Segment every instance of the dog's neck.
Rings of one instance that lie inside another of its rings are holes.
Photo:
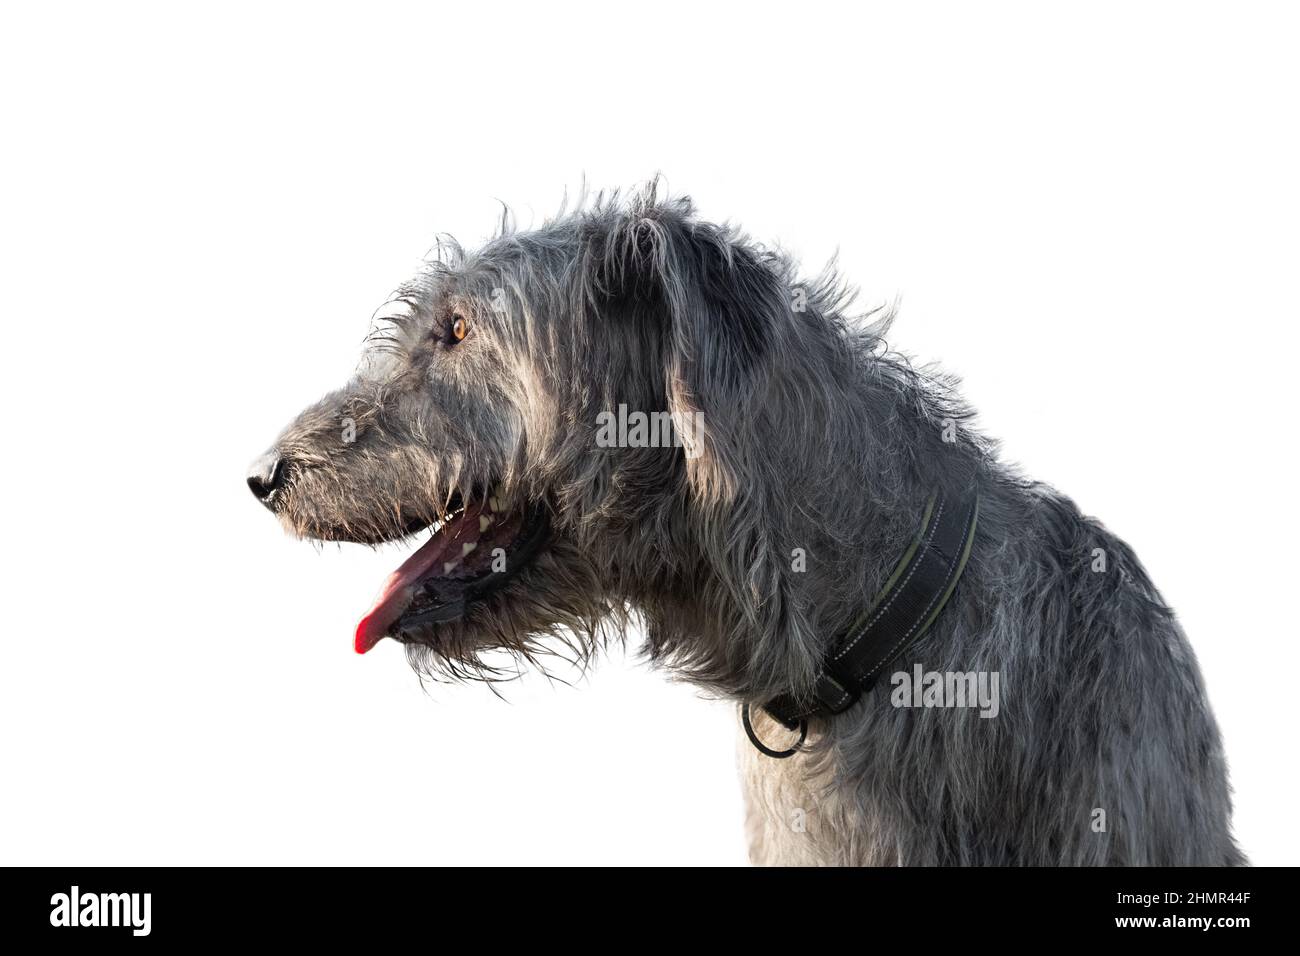
[[[870,373],[848,368],[840,378],[818,382],[818,394],[797,411],[806,417],[811,406],[821,417],[817,428],[787,428],[780,402],[768,401],[750,411],[767,431],[787,436],[775,446],[762,448],[763,461],[746,463],[756,480],[737,484],[730,500],[701,502],[687,496],[666,502],[652,535],[640,529],[634,540],[628,599],[645,612],[652,655],[712,690],[745,701],[810,689],[831,646],[879,593],[914,535],[929,498],[938,486],[960,494],[974,485],[983,465],[982,448],[961,428],[962,411],[939,384],[918,374],[899,359],[871,357]],[[788,394],[790,383],[772,382],[768,394]],[[662,554],[681,556],[680,567],[663,567]],[[922,467],[921,462],[943,462],[944,468]]]

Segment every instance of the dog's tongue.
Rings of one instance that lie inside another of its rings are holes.
[[[477,529],[479,508],[469,506],[461,515],[450,521],[440,529],[387,578],[374,603],[357,627],[354,646],[357,653],[364,654],[376,645],[412,602],[422,579],[441,566],[441,562],[459,557],[464,530],[471,528]]]

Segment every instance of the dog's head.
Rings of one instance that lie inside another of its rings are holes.
[[[806,464],[798,450],[773,448],[761,436],[781,433],[781,405],[806,406],[809,396],[787,393],[772,357],[811,347],[830,347],[835,336],[817,309],[826,289],[793,289],[785,260],[747,244],[730,230],[697,221],[687,200],[659,201],[651,189],[629,203],[603,200],[528,233],[508,230],[472,254],[448,242],[420,278],[399,291],[371,334],[359,371],[348,385],[305,410],[253,466],[249,488],[293,533],[317,539],[378,544],[433,530],[426,541],[389,578],[356,632],[356,649],[364,653],[385,635],[404,643],[421,668],[484,675],[482,649],[503,648],[529,655],[555,634],[583,658],[599,645],[605,625],[636,609],[647,617],[653,652],[707,672],[716,684],[747,668],[745,649],[733,636],[791,624],[792,610],[780,601],[788,547],[778,528],[789,505],[764,499],[788,455]],[[707,646],[687,635],[715,634]]]

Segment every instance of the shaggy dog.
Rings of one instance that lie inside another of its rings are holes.
[[[784,750],[795,738],[759,708],[779,697],[815,706],[819,676],[853,623],[888,585],[936,494],[980,502],[964,573],[927,632],[900,655],[848,710],[806,717],[807,739],[790,759],[774,760],[742,741],[751,855],[756,862],[935,865],[1242,864],[1230,833],[1230,797],[1219,736],[1190,645],[1130,548],[1058,492],[1016,475],[977,432],[950,380],[915,368],[883,345],[889,314],[848,317],[849,295],[831,271],[804,283],[787,257],[696,217],[688,199],[662,199],[652,185],[629,199],[598,197],[530,232],[510,228],[468,255],[450,240],[375,326],[354,380],[305,410],[255,464],[248,485],[293,534],[378,545],[433,528],[430,539],[392,575],[355,636],[360,653],[385,636],[403,643],[414,667],[428,676],[493,679],[508,674],[500,650],[531,661],[554,652],[585,662],[636,619],[644,624],[647,656],[715,695],[752,705],[755,738]],[[948,675],[970,675],[999,698],[973,708],[932,693]]]

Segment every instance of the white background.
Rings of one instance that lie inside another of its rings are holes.
[[[895,346],[962,374],[985,427],[1030,474],[1056,484],[1129,541],[1183,620],[1199,656],[1230,755],[1240,841],[1256,863],[1300,863],[1295,822],[1297,635],[1294,367],[1300,262],[1295,15],[1282,4],[742,5],[730,9],[686,5],[250,5],[8,6],[0,18],[0,314],[5,324],[4,651],[0,671],[0,862],[53,864],[234,863],[743,863],[732,710],[619,655],[572,689],[529,678],[498,699],[480,685],[422,690],[392,641],[359,658],[350,632],[402,549],[317,548],[287,538],[244,488],[245,467],[295,412],[351,374],[370,315],[444,229],[473,245],[492,230],[500,198],[537,223],[580,183],[632,186],[659,171],[714,219],[730,218],[798,253],[812,272],[835,250],[866,305],[902,296]]]

